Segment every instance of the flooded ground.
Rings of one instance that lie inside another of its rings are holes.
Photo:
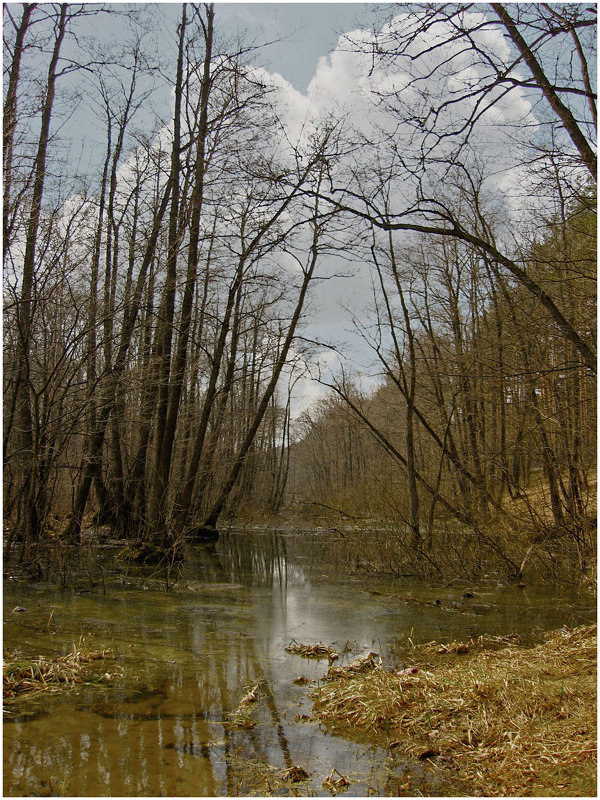
[[[337,534],[229,533],[214,546],[191,546],[182,575],[167,593],[160,575],[106,574],[102,580],[90,577],[89,588],[68,591],[4,580],[4,649],[20,650],[25,655],[57,655],[73,649],[84,635],[92,647],[111,647],[118,656],[105,667],[120,675],[105,685],[76,687],[65,692],[21,699],[4,721],[4,795],[139,796],[202,796],[275,793],[331,795],[322,784],[333,768],[348,778],[350,796],[398,795],[410,770],[413,788],[430,795],[463,793],[420,764],[412,765],[385,750],[331,736],[310,720],[311,692],[327,670],[327,661],[308,660],[284,651],[289,642],[333,644],[341,654],[341,664],[373,649],[388,658],[397,639],[408,635],[415,641],[466,639],[484,633],[529,635],[533,632],[593,620],[595,612],[593,600],[546,590],[499,586],[492,576],[474,590],[475,597],[464,598],[465,584],[437,589],[403,579],[388,580],[348,574],[347,564],[353,557]],[[258,723],[252,730],[233,730],[224,723],[250,686],[260,683],[258,701],[247,710]],[[310,773],[310,781],[281,787],[281,775],[294,764]],[[300,686],[292,681],[301,674],[315,683]]]

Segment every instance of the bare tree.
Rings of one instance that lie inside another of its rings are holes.
[[[574,345],[589,369],[596,371],[596,347],[567,318],[560,306],[533,275],[521,255],[507,237],[493,238],[479,210],[480,181],[471,154],[477,145],[476,133],[486,120],[485,115],[499,102],[507,103],[511,92],[538,91],[548,110],[567,130],[579,161],[595,181],[595,157],[593,153],[595,96],[591,88],[587,59],[594,50],[595,10],[577,4],[554,6],[523,4],[515,20],[501,3],[492,5],[491,16],[465,5],[447,6],[425,5],[409,6],[398,23],[384,26],[370,44],[348,42],[350,46],[370,52],[374,69],[408,74],[408,83],[402,91],[378,92],[376,101],[405,133],[397,142],[395,134],[382,133],[379,147],[387,150],[391,167],[374,174],[410,188],[412,200],[391,209],[382,207],[379,198],[390,194],[377,188],[376,178],[364,178],[366,171],[357,167],[353,184],[337,187],[327,195],[331,205],[389,231],[416,231],[435,237],[454,238],[473,246],[484,256],[501,265],[542,304],[565,338]],[[503,49],[490,46],[484,34],[498,29],[498,15],[504,30],[516,47],[506,59]],[[448,78],[460,74],[465,52],[478,72],[477,81],[458,81],[458,88],[447,88]],[[576,37],[579,72],[565,54],[554,58],[566,39],[569,50]],[[531,79],[524,79],[518,69],[523,61],[531,73]],[[454,198],[440,188],[441,183],[455,186]],[[575,157],[555,149],[555,158]],[[466,120],[460,112],[464,108],[471,109]],[[443,66],[438,62],[443,50],[446,54]],[[549,68],[555,70],[551,81],[546,74]],[[593,119],[586,121],[586,108]],[[528,45],[525,36],[534,39]]]
[[[29,377],[33,318],[35,266],[46,171],[46,163],[50,133],[50,126],[55,97],[60,53],[69,19],[68,6],[63,3],[54,23],[54,42],[48,67],[44,99],[41,112],[41,123],[34,169],[33,188],[26,229],[25,249],[23,259],[21,293],[18,307],[17,320],[19,331],[19,346],[15,381],[16,413],[19,421],[20,447],[23,457],[23,470],[25,482],[22,492],[22,528],[25,541],[23,560],[28,564],[32,546],[38,541],[41,532],[40,507],[36,500],[39,484],[39,465],[34,451],[33,414]]]

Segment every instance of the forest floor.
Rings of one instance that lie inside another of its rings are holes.
[[[528,648],[519,644],[518,637],[485,637],[467,642],[413,644],[409,640],[400,645],[401,667],[386,668],[373,658],[357,668],[330,668],[329,679],[316,693],[313,714],[338,735],[367,737],[374,743],[425,763],[456,785],[458,793],[470,796],[596,796],[597,738],[597,640],[596,625],[550,632],[543,643]],[[409,783],[399,788],[409,794]]]

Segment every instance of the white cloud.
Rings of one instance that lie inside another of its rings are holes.
[[[290,158],[295,150],[308,149],[313,134],[323,120],[342,120],[348,131],[371,142],[387,134],[390,138],[385,146],[357,148],[334,172],[334,176],[346,168],[362,166],[366,180],[375,183],[378,166],[396,157],[395,148],[407,159],[416,157],[424,143],[423,133],[401,119],[422,110],[426,102],[434,104],[447,97],[456,97],[486,76],[485,65],[473,63],[468,50],[458,43],[437,50],[432,46],[447,37],[448,29],[441,23],[416,40],[408,55],[416,60],[397,58],[383,64],[374,63],[370,51],[374,43],[374,34],[367,30],[356,30],[340,38],[334,51],[319,60],[305,95],[281,75],[256,66],[250,70],[254,78],[273,88],[272,95],[284,133],[279,144],[279,154]],[[472,139],[470,153],[483,162],[488,173],[487,189],[503,199],[505,206],[519,213],[522,201],[518,187],[524,182],[517,165],[520,143],[515,137],[524,120],[534,123],[529,100],[521,91],[516,90],[487,109]],[[350,267],[351,277],[339,277],[317,284],[310,299],[316,312],[306,335],[317,339],[349,343],[348,351],[353,361],[365,365],[373,358],[368,348],[351,330],[350,314],[344,307],[351,307],[359,314],[364,314],[372,300],[371,275],[365,259]],[[294,416],[325,392],[324,388],[307,377],[302,377],[297,383],[294,395]],[[508,47],[499,31],[487,29],[475,34],[483,45],[499,59],[507,57]],[[392,198],[396,210],[400,211],[413,200],[414,180],[397,179]],[[466,98],[449,106],[443,124],[458,126],[473,109],[473,99]],[[380,31],[380,37],[391,40],[409,24],[407,15],[398,15]],[[316,362],[321,370],[334,370],[337,364],[334,351],[325,351]],[[168,151],[173,126],[168,124],[158,132],[154,144]],[[291,256],[282,253],[279,264],[293,276],[298,274],[299,266]],[[340,272],[340,266],[336,259],[324,257],[318,274]],[[121,185],[131,179],[134,161],[132,157],[118,168]],[[432,169],[428,179],[433,194],[444,188],[438,174]],[[452,142],[444,141],[437,147],[440,153],[448,152]],[[236,197],[230,197],[230,211],[235,216]],[[481,15],[472,15],[467,19],[474,23],[481,19]],[[363,53],[348,43],[363,44]]]
[[[335,51],[320,59],[304,96],[280,75],[263,72],[263,80],[276,89],[276,100],[290,140],[301,147],[307,143],[310,132],[323,120],[334,118],[343,121],[347,129],[369,141],[388,139],[387,145],[360,148],[350,155],[351,167],[362,166],[366,182],[370,175],[376,183],[376,169],[396,157],[394,148],[407,160],[417,160],[423,147],[433,144],[416,126],[402,120],[451,98],[457,101],[448,105],[439,123],[445,130],[452,128],[459,132],[465,119],[475,111],[476,100],[468,93],[490,75],[490,69],[484,61],[474,62],[472,53],[459,41],[437,48],[433,46],[448,39],[449,27],[440,22],[416,40],[405,58],[392,59],[383,64],[374,63],[370,51],[374,43],[374,34],[367,30],[357,30],[340,38]],[[524,182],[520,162],[530,131],[536,122],[530,101],[520,89],[516,89],[503,98],[499,90],[471,133],[469,146],[462,155],[467,164],[482,166],[487,176],[483,186],[516,220],[523,216],[523,199],[520,189]],[[372,300],[371,275],[365,260],[357,263],[350,278],[334,278],[321,284],[312,296],[315,309],[309,335],[328,341],[347,341],[352,360],[364,365],[373,360],[373,354],[356,333],[352,335],[349,307],[368,318],[368,307]],[[323,387],[306,376],[298,381],[294,390],[294,417],[324,394]],[[486,28],[472,35],[497,61],[508,58],[509,48],[499,30]],[[415,182],[407,177],[396,181],[391,200],[394,208],[399,213],[414,200]],[[443,196],[448,188],[442,175],[447,165],[427,169],[426,183],[432,196]],[[398,15],[379,34],[384,39],[392,40],[410,24],[407,15]],[[331,372],[340,367],[333,351],[327,351],[317,359],[317,370]],[[436,155],[449,157],[463,133],[454,139],[442,139],[435,144]],[[465,22],[475,28],[484,18],[479,14],[465,15]],[[360,384],[365,388],[376,385],[378,379],[363,373]],[[335,259],[325,262],[332,273],[336,270]],[[363,44],[363,53],[348,43]],[[348,162],[336,168],[338,173]]]

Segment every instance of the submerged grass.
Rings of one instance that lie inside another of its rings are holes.
[[[313,794],[308,784],[311,776],[303,767],[296,765],[285,767],[278,767],[268,763],[255,752],[251,758],[243,748],[239,747],[231,752],[228,759],[231,770],[232,787],[230,792],[231,796],[309,796]]]
[[[596,693],[597,639],[596,625],[549,633],[545,642],[528,649],[508,639],[490,650],[474,645],[467,652],[431,643],[410,648],[411,666],[400,671],[377,667],[369,672],[337,677],[319,690],[314,703],[314,715],[338,733],[357,731],[369,733],[374,740],[443,769],[451,769],[470,795],[494,796],[596,794]]]

